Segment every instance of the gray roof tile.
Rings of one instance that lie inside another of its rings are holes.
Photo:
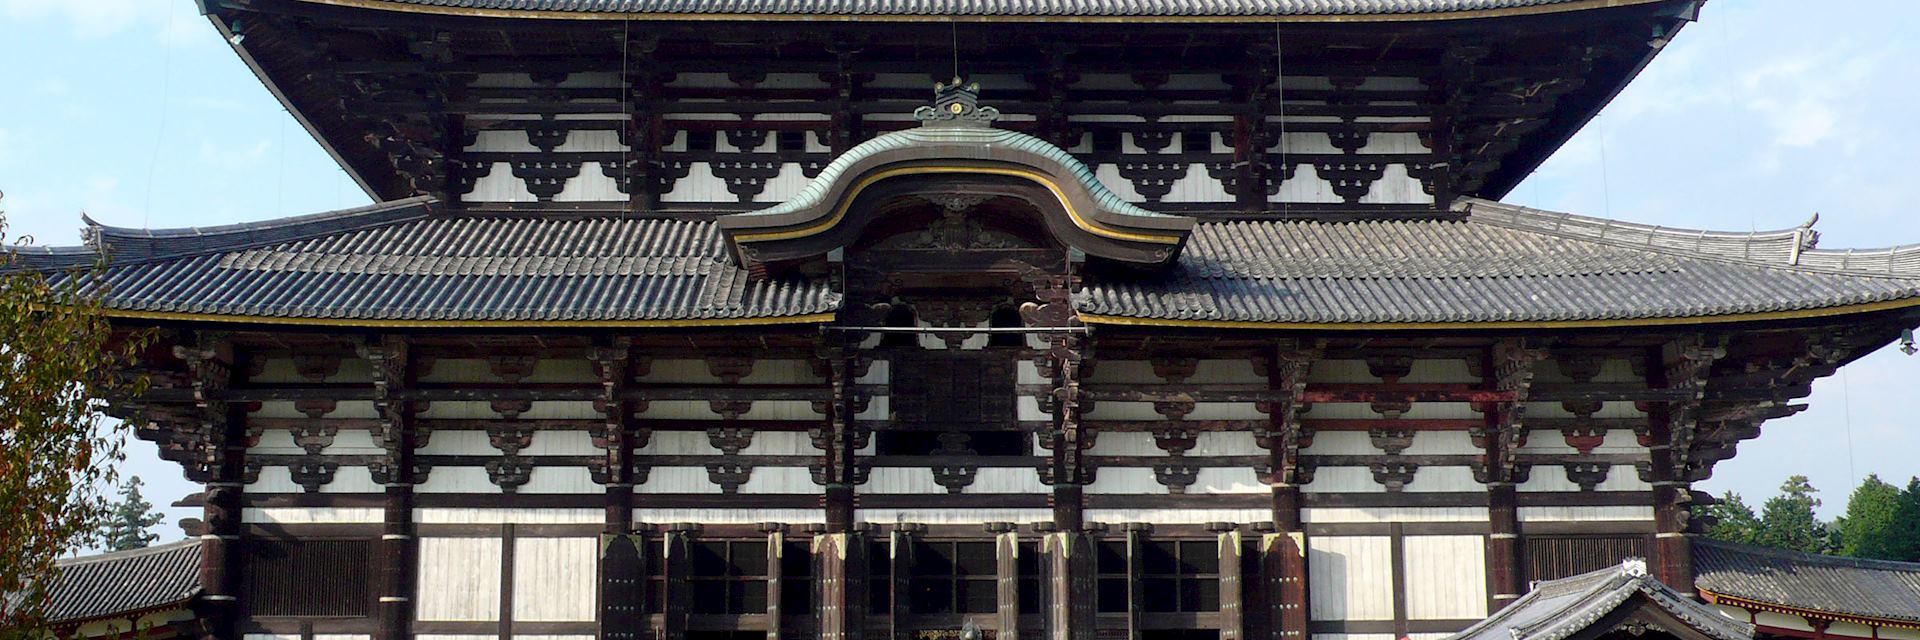
[[[59,575],[50,590],[51,603],[47,611],[48,621],[56,624],[142,611],[183,604],[200,592],[198,568],[200,563],[201,544],[195,539],[147,548],[60,560],[58,564]]]
[[[1666,229],[1521,208],[1483,200],[1467,200],[1462,219],[1334,222],[1299,220],[1221,222],[1198,224],[1174,269],[1147,277],[1111,278],[1089,284],[1075,299],[1080,311],[1102,315],[1173,320],[1279,323],[1448,323],[1580,321],[1702,317],[1813,309],[1920,298],[1920,246],[1854,252],[1807,249],[1805,230],[1742,234]]]
[[[1913,622],[1920,622],[1920,563],[1891,562],[1816,555],[1722,542],[1701,540],[1693,543],[1697,587],[1704,591],[1740,599],[1786,607],[1862,617]]]
[[[728,259],[721,235],[711,222],[603,217],[467,216],[437,214],[431,202],[412,200],[350,211],[213,229],[154,231],[96,228],[89,234],[115,259],[105,276],[109,307],[123,311],[226,315],[288,319],[437,321],[636,321],[764,319],[825,313],[838,309],[839,296],[820,282],[754,281]]]
[[[1642,559],[1628,559],[1620,565],[1562,579],[1535,583],[1529,593],[1488,618],[1452,636],[1446,640],[1562,640],[1583,631],[1636,597],[1644,598],[1644,605],[1663,610],[1708,637],[1718,640],[1747,640],[1753,637],[1754,625],[1727,617],[1711,607],[1691,600],[1650,575]]]
[[[1161,273],[1092,271],[1074,303],[1084,313],[1141,319],[1311,324],[1539,322],[1703,318],[1751,313],[1816,310],[1864,303],[1920,301],[1920,247],[1848,252],[1811,249],[1806,229],[1740,235],[1664,229],[1468,200],[1457,219],[1334,222],[1297,219],[1198,223],[1175,265]],[[703,321],[789,318],[837,311],[842,297],[821,281],[757,280],[730,262],[722,234],[714,222],[608,217],[441,213],[431,201],[409,200],[349,211],[216,228],[150,231],[94,227],[88,237],[115,259],[106,274],[110,307],[129,312],[159,312],[333,321]],[[47,269],[90,261],[86,251],[30,248],[16,251],[22,267]]]

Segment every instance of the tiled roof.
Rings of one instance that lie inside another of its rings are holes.
[[[912,2],[892,0],[388,0],[388,4],[454,10],[660,14],[837,15],[894,16],[1027,16],[1031,17],[1184,16],[1369,16],[1420,15],[1595,4],[1581,0],[923,0]]]
[[[149,610],[186,603],[200,592],[199,573],[201,546],[197,539],[140,549],[58,561],[59,576],[50,589],[51,602],[47,612],[49,622],[59,624]]]
[[[1825,556],[1705,540],[1693,543],[1697,587],[1704,592],[1783,607],[1886,620],[1920,622],[1920,563],[1905,563]]]
[[[1754,625],[1728,618],[1713,608],[1691,600],[1648,574],[1644,560],[1629,559],[1618,566],[1557,580],[1538,582],[1530,592],[1490,617],[1452,636],[1446,640],[1562,640],[1583,631],[1638,596],[1645,601],[1642,605],[1660,609],[1708,637],[1717,640],[1746,640],[1753,637]]]
[[[1143,320],[1335,325],[1341,324],[1647,321],[1776,312],[1806,312],[1863,304],[1920,302],[1920,247],[1848,252],[1810,249],[1811,230],[1734,234],[1664,229],[1526,209],[1482,200],[1464,200],[1457,208],[1466,215],[1450,219],[1338,221],[1278,220],[1197,223],[1179,260],[1162,272],[1092,270],[1074,302],[1083,314]],[[531,214],[462,214],[418,198],[349,211],[215,228],[153,231],[93,227],[89,241],[110,251],[108,307],[130,313],[169,313],[316,321],[651,322],[788,321],[835,312],[842,300],[823,280],[757,280],[732,262],[717,224],[707,221]],[[17,251],[18,266],[45,269],[92,262],[90,251],[30,248]]]
[[[1810,249],[1811,230],[1732,234],[1666,229],[1534,210],[1470,198],[1458,205],[1465,218],[1336,222],[1298,220],[1221,222],[1197,225],[1175,268],[1154,276],[1110,279],[1088,285],[1075,301],[1080,311],[1099,315],[1169,320],[1276,323],[1445,323],[1646,320],[1808,310],[1920,298],[1920,246],[1870,251],[1833,251]]]
[[[710,222],[604,217],[466,216],[435,213],[433,202],[410,200],[356,210],[229,227],[151,232],[106,228],[91,230],[92,242],[106,247],[114,262],[107,271],[108,307],[121,311],[340,321],[712,321],[770,319],[832,312],[840,300],[824,283],[752,280],[728,259],[719,231]]]

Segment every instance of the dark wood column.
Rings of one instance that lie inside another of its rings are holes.
[[[884,588],[888,589],[888,621],[889,637],[893,640],[909,640],[912,628],[907,624],[910,613],[910,580],[914,554],[914,534],[907,528],[911,525],[900,525],[889,534],[890,555],[888,559],[890,580]],[[873,588],[882,588],[877,585]]]
[[[1245,618],[1242,604],[1243,588],[1241,535],[1232,524],[1220,523],[1218,527],[1209,527],[1216,530],[1218,557],[1220,631],[1219,640],[1243,640],[1246,636]]]
[[[766,534],[767,552],[767,607],[766,612],[768,623],[766,635],[767,640],[782,640],[782,623],[785,613],[783,605],[783,561],[786,538],[786,525],[778,523],[763,523],[760,529]]]
[[[379,432],[374,435],[386,453],[369,466],[375,481],[386,485],[380,551],[382,576],[379,584],[377,639],[382,640],[403,640],[411,637],[417,546],[413,520],[414,486],[421,479],[414,460],[413,406],[401,397],[417,375],[407,342],[397,337],[374,338],[360,348],[360,356],[370,363],[373,376],[375,407],[380,417]]]
[[[1475,466],[1476,478],[1486,485],[1489,497],[1489,533],[1486,544],[1486,581],[1489,599],[1489,611],[1498,611],[1519,598],[1524,590],[1524,582],[1515,485],[1525,481],[1528,472],[1518,459],[1518,449],[1524,444],[1527,433],[1523,421],[1524,408],[1533,376],[1533,364],[1545,357],[1545,350],[1531,349],[1522,339],[1504,339],[1495,343],[1485,362],[1487,386],[1501,393],[1503,399],[1476,407],[1484,414],[1486,425],[1472,434],[1486,454]]]
[[[996,534],[997,640],[1019,640],[1019,551],[1019,534],[1006,527],[995,525]]]
[[[201,612],[203,638],[220,639],[236,637],[236,624],[243,611],[238,600],[241,563],[245,556],[242,538],[243,492],[247,474],[246,453],[248,445],[245,411],[221,399],[236,377],[235,356],[231,343],[220,333],[204,333],[192,336],[187,343],[173,347],[174,355],[188,364],[194,407],[190,420],[198,423],[188,427],[200,435],[200,457],[187,466],[190,477],[197,475],[207,488],[203,510],[206,529],[201,533],[202,556],[199,571],[205,611]]]
[[[867,616],[868,605],[867,578],[870,573],[868,542],[865,533],[845,531],[830,531],[813,536],[812,551],[815,567],[815,588],[821,640],[859,640],[865,636],[862,628]]]
[[[1051,443],[1051,456],[1047,467],[1043,468],[1041,480],[1052,487],[1051,503],[1056,529],[1061,532],[1078,533],[1085,529],[1083,486],[1092,480],[1083,452],[1092,445],[1082,428],[1080,417],[1082,371],[1088,338],[1080,334],[1061,333],[1052,338],[1052,347],[1035,360],[1038,373],[1051,380],[1050,395],[1040,399],[1042,408],[1051,415],[1050,433],[1042,434],[1042,440]]]
[[[592,359],[602,381],[602,395],[596,402],[605,419],[594,436],[594,444],[605,452],[605,457],[593,471],[605,488],[605,509],[604,532],[613,535],[632,533],[633,527],[633,492],[635,481],[634,448],[639,445],[637,412],[639,408],[634,401],[624,398],[635,376],[630,338],[615,338],[593,348]]]
[[[1654,576],[1680,592],[1692,596],[1695,592],[1691,551],[1690,479],[1692,474],[1691,445],[1694,441],[1699,412],[1713,363],[1727,353],[1720,340],[1693,333],[1671,341],[1652,356],[1657,366],[1648,366],[1649,384],[1657,388],[1690,390],[1691,394],[1684,399],[1648,405],[1651,478],[1656,525]]]
[[[1301,426],[1298,415],[1302,405],[1299,399],[1304,391],[1313,362],[1320,357],[1323,345],[1289,340],[1280,342],[1265,360],[1269,389],[1278,393],[1278,398],[1263,407],[1268,415],[1269,428],[1255,437],[1268,449],[1270,460],[1265,471],[1271,489],[1273,531],[1262,536],[1261,563],[1266,609],[1264,616],[1273,638],[1303,640],[1308,637],[1308,568],[1300,486],[1312,480],[1312,468],[1302,464],[1299,451],[1310,444],[1312,434]]]
[[[831,390],[827,405],[816,407],[825,417],[814,444],[822,450],[818,480],[824,484],[822,503],[825,522],[824,531],[812,539],[819,632],[822,640],[858,640],[865,636],[863,629],[869,611],[868,576],[870,572],[867,535],[856,529],[856,485],[865,480],[865,472],[856,459],[863,439],[852,422],[862,403],[854,387],[863,363],[847,344],[836,341],[824,343],[817,354]]]
[[[689,619],[693,605],[693,589],[688,579],[692,570],[691,560],[692,528],[674,527],[665,534],[661,551],[664,570],[662,621],[655,637],[665,640],[682,640],[686,638]]]
[[[1092,640],[1096,637],[1095,554],[1092,537],[1081,531],[1055,531],[1045,534],[1042,551],[1045,634],[1046,640]]]

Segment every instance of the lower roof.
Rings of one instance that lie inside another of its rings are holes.
[[[1176,263],[1157,272],[1092,269],[1073,303],[1087,322],[1262,328],[1508,328],[1514,326],[1614,326],[1733,321],[1852,313],[1920,305],[1920,246],[1871,251],[1815,250],[1811,229],[1733,234],[1669,229],[1546,212],[1470,198],[1457,204],[1457,216],[1395,221],[1276,220],[1200,222]],[[102,248],[111,259],[105,273],[106,305],[115,315],[164,319],[361,326],[679,326],[826,322],[844,300],[825,279],[763,279],[732,263],[717,224],[707,221],[525,214],[470,214],[444,211],[429,199],[410,199],[359,209],[257,223],[183,230],[139,230],[94,226],[88,232],[91,248],[15,248],[15,266],[52,271],[92,264]]]
[[[1920,627],[1920,563],[1894,562],[1818,555],[1723,542],[1703,540],[1694,542],[1693,553],[1697,588],[1714,601],[1737,606],[1775,608],[1830,619],[1853,619],[1866,623],[1890,621]]]
[[[1569,11],[1653,2],[1661,0],[1112,0],[1038,2],[1031,0],[926,0],[910,2],[883,0],[300,0],[307,3],[417,12],[502,17],[582,18],[603,15],[630,15],[649,18],[743,16],[840,16],[873,18],[922,17],[948,19],[953,17],[1068,18],[1156,17],[1271,18],[1293,17],[1398,19],[1467,18],[1518,13]]]
[[[202,546],[197,539],[144,548],[62,560],[57,563],[58,574],[50,590],[51,601],[47,610],[47,621],[57,625],[72,624],[95,619],[118,617],[184,605],[200,593],[199,570]]]
[[[1588,630],[1623,607],[1643,607],[1657,610],[1691,629],[1697,636],[1683,635],[1670,630],[1663,636],[1680,638],[1700,637],[1716,640],[1747,640],[1753,637],[1753,625],[1732,619],[1675,591],[1649,574],[1644,559],[1630,558],[1618,565],[1566,578],[1535,583],[1527,594],[1480,622],[1450,637],[1446,640],[1562,640],[1579,635],[1597,637]]]

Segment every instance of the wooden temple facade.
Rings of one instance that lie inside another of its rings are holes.
[[[1330,2],[879,0],[201,0],[208,17],[268,86],[380,204],[347,211],[188,231],[90,227],[87,247],[17,250],[16,263],[54,273],[109,255],[103,283],[116,323],[160,336],[140,367],[153,390],[112,406],[200,484],[195,615],[167,629],[205,638],[640,639],[1431,640],[1470,628],[1529,592],[1528,585],[1645,561],[1644,574],[1693,597],[1700,480],[1825,375],[1920,325],[1920,248],[1826,251],[1810,228],[1751,234],[1678,230],[1526,209],[1497,201],[1624,86],[1698,9],[1677,0],[1342,0]],[[1645,580],[1611,579],[1592,593],[1652,593]],[[1871,637],[1912,640],[1920,634],[1891,623]]]

